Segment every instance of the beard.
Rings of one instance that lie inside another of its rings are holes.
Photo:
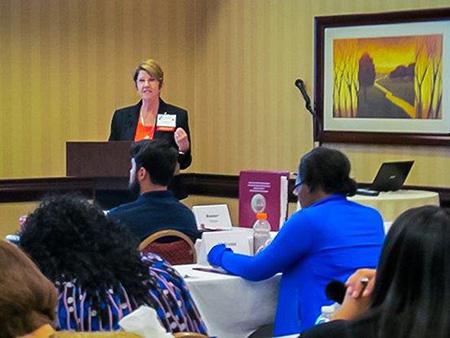
[[[129,193],[131,198],[136,199],[139,197],[141,191],[140,186],[138,182],[136,177],[129,183],[128,190],[129,188]]]

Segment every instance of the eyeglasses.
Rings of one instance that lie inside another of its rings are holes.
[[[303,181],[299,180],[295,185],[292,191],[292,193],[296,196],[300,195],[299,194],[300,189],[302,184],[303,184]]]

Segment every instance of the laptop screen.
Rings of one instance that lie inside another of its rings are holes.
[[[370,188],[370,189],[378,191],[395,191],[400,189],[403,185],[410,171],[414,161],[401,161],[399,162],[386,162],[382,164]]]

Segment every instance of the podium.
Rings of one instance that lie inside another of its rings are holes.
[[[131,153],[130,152],[132,141],[111,141],[107,142],[87,141],[66,142],[66,176],[86,178],[93,178],[95,181],[94,196],[94,200],[97,205],[104,209],[109,209],[124,203],[133,201],[136,197],[131,195],[128,189]],[[168,188],[178,199],[182,199],[188,196],[185,185],[181,177],[177,172]]]
[[[66,175],[77,177],[117,177],[128,178],[130,166],[130,153],[131,141],[112,141],[110,142],[66,142]]]
[[[66,175],[72,177],[93,178],[95,182],[94,195],[94,200],[97,205],[104,209],[109,209],[118,205],[132,201],[136,197],[130,195],[128,188],[130,164],[130,148],[132,142],[128,141],[94,142],[80,141],[75,142],[66,142]]]

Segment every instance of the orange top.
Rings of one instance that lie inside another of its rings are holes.
[[[155,130],[154,126],[144,126],[139,119],[136,130],[135,135],[134,141],[148,140],[152,140],[154,135],[154,130]]]

